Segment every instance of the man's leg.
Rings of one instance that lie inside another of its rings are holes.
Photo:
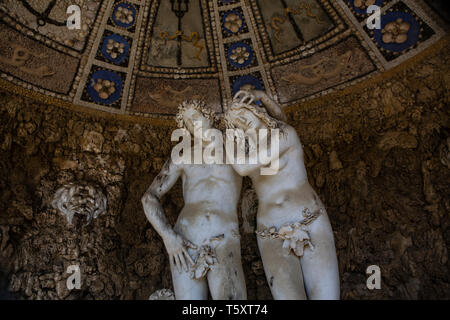
[[[246,300],[247,296],[245,280],[241,259],[241,254],[240,239],[232,236],[227,236],[215,245],[215,252],[217,260],[216,264],[210,270],[207,275],[211,295],[214,300]]]
[[[206,279],[197,280],[195,279],[191,279],[190,276],[189,271],[187,272],[182,269],[181,274],[171,260],[170,264],[171,270],[175,296],[177,300],[208,300],[208,290],[207,283]]]

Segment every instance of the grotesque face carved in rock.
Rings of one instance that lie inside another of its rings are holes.
[[[77,185],[73,184],[69,184],[62,187],[56,191],[52,204],[54,208],[60,211],[66,218],[70,226],[75,215],[75,214],[85,216],[88,224],[100,214],[106,210],[107,204],[107,200],[103,193],[96,188],[90,185],[84,184]]]

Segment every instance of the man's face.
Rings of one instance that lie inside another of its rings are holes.
[[[202,130],[204,134],[206,130],[211,129],[212,125],[212,120],[211,120],[207,118],[200,112],[193,108],[190,108],[185,111],[183,116],[186,127],[190,133],[196,135],[196,134],[200,135],[200,130]]]

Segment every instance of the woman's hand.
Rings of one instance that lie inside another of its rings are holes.
[[[168,251],[170,261],[176,265],[177,269],[181,274],[182,268],[187,272],[188,270],[188,266],[187,262],[189,262],[192,267],[195,263],[187,251],[187,248],[198,249],[195,245],[178,234],[174,232],[173,233],[164,238],[164,243],[166,247],[167,253]]]
[[[246,104],[250,105],[254,102],[255,98],[255,97],[251,91],[245,90],[239,90],[235,95],[233,99],[234,101],[242,104]]]

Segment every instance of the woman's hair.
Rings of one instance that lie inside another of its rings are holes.
[[[212,110],[207,108],[205,102],[200,100],[192,100],[188,101],[185,101],[180,104],[178,108],[178,111],[176,117],[177,126],[180,128],[184,128],[186,129],[184,118],[184,114],[187,110],[192,109],[194,109],[199,112],[206,118],[213,121],[214,123],[217,119],[216,118],[215,112]]]
[[[237,111],[241,109],[245,109],[257,116],[261,121],[267,125],[268,129],[275,129],[280,127],[280,123],[276,120],[271,117],[270,116],[265,109],[252,104],[242,103],[244,102],[235,101],[229,109],[225,113],[223,117],[223,121],[225,124],[226,128],[230,129],[234,129],[236,128],[233,123],[232,112]]]

